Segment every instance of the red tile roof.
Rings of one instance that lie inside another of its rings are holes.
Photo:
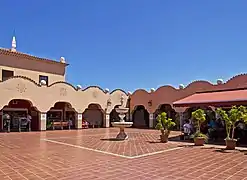
[[[18,58],[23,58],[33,60],[41,61],[49,63],[62,64],[66,66],[68,65],[67,63],[63,63],[53,60],[45,58],[42,58],[28,54],[16,51],[15,52],[10,50],[11,49],[0,48],[0,54],[2,54],[10,56],[14,56]]]
[[[206,104],[214,104],[227,103],[227,102],[231,103],[236,102],[240,102],[247,101],[247,89],[242,89],[238,90],[231,90],[225,91],[211,92],[197,93],[182,99],[175,102],[172,104],[176,107],[183,106],[197,105]]]

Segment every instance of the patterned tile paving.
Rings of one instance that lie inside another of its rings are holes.
[[[36,180],[49,180],[58,179],[65,180],[94,179],[99,180],[110,179],[145,180],[178,179],[182,180],[189,179],[195,179],[199,180],[208,179],[214,180],[229,179],[247,179],[247,155],[239,151],[222,151],[221,149],[207,146],[203,147],[195,147],[184,143],[172,142],[165,144],[158,143],[159,132],[151,130],[146,130],[128,129],[130,139],[126,142],[119,142],[108,140],[116,136],[117,129],[87,129],[89,130],[67,131],[57,131],[41,132],[0,134],[0,180],[20,180],[25,179]],[[148,153],[153,153],[152,155],[140,156]],[[129,158],[121,157],[121,155],[128,157],[138,157],[136,158]],[[55,142],[44,141],[45,138]],[[163,152],[155,154],[158,150]],[[177,133],[172,133],[173,137]],[[178,149],[173,149],[177,147],[181,147]],[[80,148],[85,147],[86,149]],[[117,155],[109,154],[112,153]]]
[[[104,152],[106,153],[129,157],[137,157],[150,154],[162,152],[171,149],[176,149],[182,143],[160,143],[158,139],[159,134],[152,132],[153,133],[144,132],[140,133],[140,132],[128,132],[129,137],[128,141],[124,142],[120,141],[115,141],[116,132],[113,133],[103,134],[96,134],[88,136],[87,135],[74,137],[75,136],[69,137],[53,138],[49,139],[45,139],[47,142],[74,147],[91,150],[95,150],[95,152]],[[171,134],[176,136],[176,133]]]

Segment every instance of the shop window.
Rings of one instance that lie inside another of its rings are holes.
[[[6,70],[2,70],[2,81],[4,81],[14,76],[14,71]]]
[[[47,86],[48,84],[48,76],[39,75],[39,82],[40,84],[43,79],[46,83]]]

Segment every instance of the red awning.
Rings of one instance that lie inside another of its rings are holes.
[[[172,104],[176,107],[189,106],[196,105],[212,105],[229,104],[234,105],[241,104],[241,102],[247,101],[247,89],[241,90],[231,90],[225,91],[211,92],[197,93],[175,102]]]

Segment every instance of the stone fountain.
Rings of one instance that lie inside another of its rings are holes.
[[[124,129],[128,127],[131,127],[133,124],[133,122],[125,122],[124,118],[126,115],[126,114],[129,110],[129,108],[123,107],[123,100],[121,97],[121,106],[115,109],[118,114],[119,114],[120,120],[119,122],[113,122],[111,123],[113,127],[118,127],[120,130],[119,134],[116,137],[117,140],[126,140],[128,139],[128,135],[125,133]]]
[[[131,127],[133,124],[133,122],[125,122],[124,117],[125,117],[127,112],[128,112],[129,108],[121,107],[121,106],[115,109],[118,114],[119,112],[120,121],[118,122],[112,122],[112,126],[114,127],[118,127],[120,130],[120,131],[116,138],[118,140],[124,140],[128,139],[128,135],[125,133],[124,129],[128,127]]]

